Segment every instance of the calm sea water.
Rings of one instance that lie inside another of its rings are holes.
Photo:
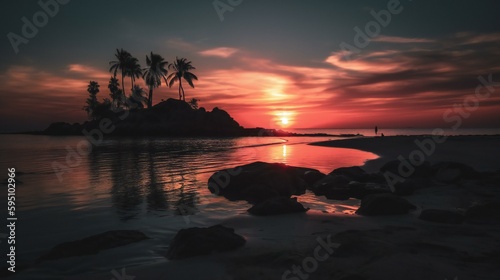
[[[244,215],[250,206],[247,202],[230,202],[223,198],[212,195],[207,188],[207,179],[217,170],[256,161],[281,162],[292,165],[314,168],[326,173],[343,166],[361,165],[367,160],[377,158],[374,154],[355,150],[311,146],[306,144],[331,138],[275,138],[257,137],[212,139],[167,139],[163,138],[106,140],[88,154],[78,155],[77,151],[86,140],[82,137],[60,137],[17,135],[0,135],[0,166],[4,173],[0,178],[5,182],[8,168],[14,167],[16,171],[17,237],[17,265],[32,264],[35,259],[57,244],[116,229],[134,229],[142,231],[152,239],[120,248],[105,251],[93,256],[66,259],[41,263],[11,279],[54,279],[67,276],[108,272],[114,269],[167,261],[164,257],[169,241],[179,229],[194,226],[210,226],[233,217]],[[319,211],[352,213],[359,201],[332,202],[308,193],[298,199],[307,206]],[[0,194],[2,205],[6,206],[7,190],[5,183]],[[7,249],[6,242],[0,243],[3,261]],[[0,216],[4,222],[7,212],[5,206]]]

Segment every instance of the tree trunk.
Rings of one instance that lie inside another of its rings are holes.
[[[152,107],[152,101],[153,93],[153,89],[152,86],[149,90],[148,106],[148,109],[151,109]]]
[[[126,96],[124,88],[124,70],[122,70],[122,91],[124,96]]]
[[[179,78],[179,99],[185,101],[184,88],[183,90],[182,82],[182,78]],[[182,90],[182,95],[181,93]]]
[[[179,100],[182,100],[181,88],[183,91],[182,84],[182,80],[183,79],[179,78]]]

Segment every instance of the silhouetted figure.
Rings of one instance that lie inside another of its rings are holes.
[[[375,126],[375,133],[377,136],[378,132],[378,128],[379,127]]]
[[[381,133],[381,137],[384,137],[384,135],[385,134]]]

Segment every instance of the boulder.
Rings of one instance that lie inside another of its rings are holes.
[[[346,200],[350,198],[349,189],[349,185],[350,179],[343,175],[328,175],[313,185],[312,190],[315,195],[323,195],[329,199],[342,200]]]
[[[144,233],[133,230],[112,230],[114,231],[109,231],[79,240],[62,243],[54,247],[46,254],[39,258],[39,260],[51,260],[77,256],[90,255],[96,254],[100,251],[122,246],[141,241],[149,238]]]
[[[259,216],[264,216],[284,214],[301,212],[305,212],[309,209],[304,208],[302,204],[298,202],[296,198],[274,197],[261,202],[255,205],[246,211],[252,214]]]
[[[372,194],[390,193],[391,191],[390,187],[388,185],[376,183],[351,181],[348,186],[349,186],[349,193],[350,197],[361,199],[366,196]]]
[[[208,181],[208,187],[211,192],[225,197],[231,200],[246,200],[251,203],[257,203],[262,201],[271,197],[284,197],[288,198],[294,195],[299,195],[304,193],[308,185],[304,178],[306,171],[319,172],[317,170],[290,166],[279,163],[254,162],[249,164],[219,171],[213,174]]]
[[[362,215],[370,216],[375,215],[388,215],[407,214],[411,210],[417,209],[416,207],[405,199],[396,195],[389,193],[382,194],[373,194],[365,196],[361,201],[361,205],[356,212],[357,214]]]
[[[461,163],[453,162],[443,162],[433,165],[432,167],[434,170],[434,180],[444,183],[453,183],[458,181],[461,179],[476,179],[480,177],[480,173],[475,170],[471,167]]]
[[[368,175],[361,167],[357,166],[354,166],[350,167],[346,167],[338,168],[329,173],[331,175],[341,175],[346,177],[354,181],[361,181],[363,182],[367,180]]]
[[[181,229],[175,236],[171,242],[168,250],[166,256],[170,260],[187,258],[195,256],[211,254],[213,252],[218,252],[234,250],[244,245],[247,241],[241,236],[234,233],[234,229],[222,226],[221,224],[207,228],[199,228],[197,227],[185,229]]]
[[[317,170],[308,170],[304,172],[303,177],[304,181],[309,185],[307,186],[312,186],[319,181],[326,177],[327,176],[323,173]]]
[[[464,221],[464,217],[462,214],[455,211],[446,210],[438,209],[426,209],[421,212],[419,219],[438,223],[453,224],[460,224]]]

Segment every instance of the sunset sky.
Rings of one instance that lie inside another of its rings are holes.
[[[493,80],[500,82],[500,1],[438,1],[404,0],[398,5],[399,13],[393,14],[385,27],[378,24],[381,31],[356,52],[347,57],[340,46],[342,42],[355,46],[356,27],[364,31],[367,24],[374,20],[373,13],[388,9],[388,1],[219,0],[226,5],[242,2],[224,13],[222,22],[212,0],[160,1],[116,0],[110,1],[66,0],[67,4],[59,4],[59,11],[26,42],[19,44],[17,55],[7,35],[11,32],[22,37],[23,16],[33,23],[33,15],[42,9],[37,1],[9,1],[1,8],[0,77],[0,132],[44,129],[53,121],[81,122],[87,119],[82,107],[87,97],[86,87],[90,80],[97,80],[101,86],[100,99],[108,97],[109,61],[114,60],[115,48],[123,48],[139,59],[142,66],[146,67],[145,56],[152,51],[160,54],[170,62],[177,57],[187,57],[197,69],[193,71],[199,78],[194,88],[186,87],[186,98],[201,98],[200,105],[210,110],[217,106],[227,111],[244,127],[330,128],[399,127],[436,127],[451,126],[443,120],[443,113],[473,95],[480,75],[493,75]],[[500,127],[500,87],[465,119],[465,127]],[[154,93],[153,105],[166,98],[177,98],[177,88],[163,86]],[[130,94],[130,79],[125,79],[126,90]],[[287,125],[280,123],[282,118],[289,120]]]

